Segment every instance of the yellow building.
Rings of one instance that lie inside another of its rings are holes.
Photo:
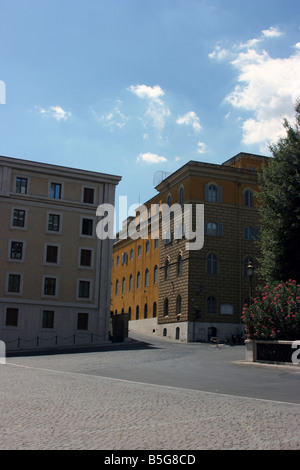
[[[207,341],[212,336],[220,336],[224,338],[238,337],[243,334],[243,326],[240,319],[242,307],[249,297],[249,280],[247,276],[246,269],[250,261],[257,267],[259,251],[256,241],[259,237],[259,219],[255,194],[257,190],[257,173],[267,161],[267,157],[241,153],[220,165],[191,161],[166,178],[156,187],[158,194],[144,204],[149,210],[154,205],[166,204],[172,208],[177,203],[184,213],[185,205],[193,208],[193,231],[196,226],[195,213],[196,207],[202,206],[204,210],[203,230],[204,234],[204,243],[201,249],[187,249],[187,236],[178,237],[178,231],[182,225],[182,219],[171,216],[171,224],[169,236],[165,238],[164,229],[160,221],[160,234],[158,242],[150,236],[150,217],[148,227],[148,239],[119,239],[114,244],[113,257],[111,311],[115,314],[130,313],[129,329],[141,331],[184,341]]]
[[[96,208],[103,203],[114,204],[115,188],[121,178],[116,176],[0,156],[0,189],[1,219],[0,234],[1,238],[0,259],[0,339],[6,343],[7,349],[17,349],[58,346],[107,341],[109,332],[110,280],[112,248],[112,240],[99,240],[96,234]]]

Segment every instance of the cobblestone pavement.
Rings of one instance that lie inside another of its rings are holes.
[[[229,395],[162,385],[146,384],[113,378],[91,373],[98,364],[113,363],[113,357],[126,359],[126,352],[119,351],[101,352],[45,356],[12,357],[7,359],[6,365],[0,364],[0,393],[1,431],[0,450],[55,449],[148,450],[255,449],[275,449],[300,450],[300,405],[276,401]]]

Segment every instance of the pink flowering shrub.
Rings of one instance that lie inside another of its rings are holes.
[[[296,284],[294,280],[289,281],[280,283],[274,286],[267,285],[261,290],[256,292],[256,297],[252,299],[251,305],[243,307],[242,320],[245,324],[247,339],[284,340],[300,340],[300,284]]]

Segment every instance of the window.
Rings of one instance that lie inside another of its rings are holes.
[[[129,306],[128,311],[128,319],[131,320],[131,306]]]
[[[115,295],[118,295],[119,282],[117,278],[115,286]]]
[[[219,186],[213,183],[208,183],[210,184],[205,184],[205,200],[211,202],[222,202],[222,186]]]
[[[88,328],[88,313],[78,313],[77,320],[77,330],[87,330]]]
[[[134,260],[133,259],[134,252],[132,248],[130,251],[130,260]]]
[[[172,198],[170,192],[167,197],[167,204],[170,208],[171,206]]]
[[[178,257],[177,264],[177,275],[180,276],[182,275],[182,267],[183,263],[182,256],[181,253]]]
[[[181,310],[182,304],[181,297],[179,294],[177,297],[176,305],[177,315],[180,315],[181,314]]]
[[[82,221],[82,235],[92,236],[93,232],[93,219],[83,218]]]
[[[153,318],[156,318],[157,314],[157,304],[155,301],[153,304]]]
[[[10,259],[20,260],[22,259],[23,247],[23,242],[12,241],[11,243],[10,254]]]
[[[148,313],[148,308],[147,303],[145,303],[144,308],[144,319],[147,319]]]
[[[25,210],[15,209],[14,208],[13,215],[13,226],[16,227],[24,227],[25,225]]]
[[[139,245],[138,248],[138,257],[142,256],[141,255],[141,245]]]
[[[122,293],[124,294],[125,293],[125,289],[126,283],[125,277],[123,277],[122,282]]]
[[[208,190],[208,201],[212,202],[216,202],[217,200],[217,187],[213,185],[209,185]]]
[[[248,207],[253,207],[253,191],[249,189],[247,189],[244,193],[244,205]]]
[[[136,320],[140,319],[139,318],[139,305],[137,305],[136,308]]]
[[[54,296],[56,293],[56,278],[53,278],[45,277],[44,282],[44,295],[49,295]]]
[[[154,279],[153,277],[154,281],[153,280],[154,284],[157,284],[158,280],[158,267],[159,266],[155,265],[154,270]]]
[[[90,296],[90,281],[82,280],[80,280],[79,283],[79,297],[82,298],[89,298]]]
[[[175,338],[177,340],[181,339],[180,338],[180,328],[178,327],[176,327]]]
[[[47,244],[46,255],[46,262],[49,263],[57,263],[58,259],[58,246],[48,245]]]
[[[164,315],[167,316],[168,316],[169,312],[169,305],[168,298],[165,298],[164,305]]]
[[[154,248],[157,249],[158,249],[159,245],[159,238],[155,238],[154,244]]]
[[[149,285],[149,270],[150,269],[146,268],[145,273],[145,287],[148,287]]]
[[[17,177],[16,180],[16,193],[22,194],[26,194],[27,192],[27,182],[28,182],[27,178],[19,177]]]
[[[207,256],[207,274],[210,275],[217,275],[218,273],[218,261],[217,256],[213,253],[209,253]]]
[[[54,311],[46,310],[43,311],[42,324],[42,328],[53,328],[54,326]]]
[[[8,292],[17,293],[21,292],[20,291],[21,281],[21,275],[17,274],[9,274],[8,279]]]
[[[92,250],[88,249],[81,249],[80,254],[80,266],[91,267],[92,263]]]
[[[119,266],[120,262],[120,259],[118,254],[116,261],[116,266]]]
[[[207,223],[207,235],[214,236],[218,235],[217,234],[217,224],[215,223],[209,222],[211,223]]]
[[[224,223],[205,222],[205,235],[212,236],[220,236],[220,237],[224,236]]]
[[[248,227],[244,227],[244,239],[252,241],[260,239],[259,238],[259,230],[260,229],[247,226]]]
[[[169,279],[170,269],[170,263],[169,259],[166,259],[165,268],[165,280],[168,280]]]
[[[54,214],[49,214],[48,219],[48,231],[52,231],[59,232],[60,230],[60,215]]]
[[[61,199],[61,193],[62,185],[58,183],[53,183],[53,181],[50,185],[50,198]]]
[[[140,273],[138,270],[137,277],[137,288],[140,288]]]
[[[182,185],[179,190],[179,204],[182,205],[184,200],[184,188]]]
[[[94,190],[93,188],[89,188],[85,187],[83,191],[83,202],[86,203],[93,204],[94,202]]]
[[[6,313],[6,326],[12,326],[17,327],[18,325],[18,309],[16,308],[7,308]]]
[[[151,241],[147,240],[146,245],[146,253],[149,253],[150,249],[150,242]]]
[[[133,285],[133,278],[132,274],[130,274],[129,283],[129,291],[132,291]]]
[[[207,314],[217,314],[217,300],[215,296],[209,296],[207,299]]]

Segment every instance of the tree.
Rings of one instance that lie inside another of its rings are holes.
[[[260,191],[257,195],[260,203],[259,209],[261,220],[260,245],[262,255],[260,272],[263,278],[269,282],[282,281],[293,279],[300,283],[300,101],[295,105],[296,117],[296,122],[294,127],[285,119],[283,124],[286,130],[286,136],[282,138],[275,144],[269,147],[274,157],[269,159],[268,164],[263,169],[259,177],[259,185]]]

